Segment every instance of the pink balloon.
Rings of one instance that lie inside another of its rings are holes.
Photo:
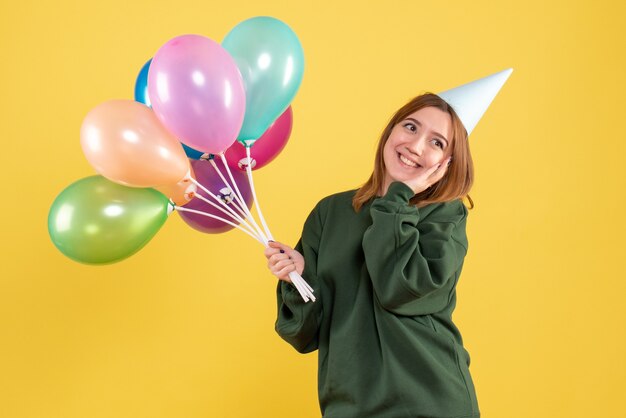
[[[208,153],[217,154],[224,151],[235,141],[242,126],[245,113],[245,92],[242,77],[234,60],[225,49],[211,39],[198,35],[182,35],[167,42],[157,51],[151,63],[148,75],[148,91],[153,110],[164,126],[185,144],[197,150]]]
[[[283,150],[286,145],[291,133],[293,121],[293,115],[291,106],[289,106],[281,116],[275,120],[260,138],[254,142],[250,149],[252,161],[251,166],[252,170],[258,169],[268,164]],[[225,153],[225,157],[231,167],[246,171],[247,159],[245,147],[239,142],[234,142]]]
[[[227,202],[231,201],[234,191],[225,185],[215,170],[208,161],[202,160],[190,160],[191,165],[194,172],[196,180],[215,195],[223,197],[223,201]],[[233,229],[234,227],[221,221],[203,215],[182,211],[178,211],[179,215],[188,225],[197,230],[206,233],[222,233]],[[196,210],[204,212],[226,219],[235,224],[240,223],[213,206],[195,197],[183,208]],[[253,199],[252,194],[246,174],[238,171],[233,171],[232,173],[238,188],[241,193],[248,208],[252,207]],[[199,187],[196,192],[214,203],[222,207],[216,200],[209,196]],[[216,161],[217,166],[230,184],[230,179],[221,161]],[[239,211],[234,207],[232,203],[227,204],[240,216]]]

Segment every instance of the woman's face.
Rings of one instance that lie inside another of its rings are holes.
[[[452,124],[450,114],[434,107],[425,107],[408,116],[394,127],[383,149],[383,156],[386,168],[385,173],[385,181],[382,192],[385,193],[392,181],[404,181],[414,178],[435,165],[441,162],[451,154],[451,140]]]

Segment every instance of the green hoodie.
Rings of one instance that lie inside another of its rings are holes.
[[[470,356],[463,346],[461,336],[451,317],[456,304],[456,287],[468,247],[465,230],[468,211],[460,200],[428,205],[419,209],[408,204],[414,192],[403,182],[392,182],[385,196],[367,202],[357,214],[352,207],[353,190],[328,196],[318,203],[306,220],[301,238],[295,248],[306,258],[302,277],[314,288],[317,301],[305,303],[293,285],[280,280],[277,287],[278,314],[275,331],[301,354],[318,350],[318,387],[321,412],[325,418],[400,418],[404,417],[465,418],[480,416],[474,386],[469,372]]]

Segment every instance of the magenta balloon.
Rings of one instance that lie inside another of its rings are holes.
[[[196,180],[216,196],[225,196],[226,201],[234,192],[226,186],[210,163],[204,160],[190,160],[191,165],[194,172]],[[185,222],[193,228],[199,231],[207,233],[222,233],[233,229],[234,227],[221,221],[203,215],[182,211],[177,212]],[[219,210],[200,199],[195,197],[183,207],[186,209],[192,209],[208,213],[228,220],[236,224],[240,223]],[[252,194],[246,174],[235,170],[231,172],[248,208],[252,207],[253,199]],[[230,179],[221,161],[215,161],[218,167],[224,176],[230,183]],[[196,193],[219,205],[220,204],[198,187]],[[241,215],[234,206],[230,202],[229,205],[240,217]]]
[[[290,105],[281,116],[275,120],[260,138],[255,141],[250,150],[252,161],[251,170],[258,169],[270,163],[283,150],[286,145],[291,133],[293,121],[293,113]],[[224,154],[230,166],[245,171],[247,159],[245,147],[239,141],[232,144]]]
[[[225,49],[211,39],[198,35],[182,35],[167,42],[157,51],[151,63],[148,75],[148,91],[153,110],[163,125],[183,143],[197,150],[207,153],[218,154],[224,151],[235,141],[242,126],[245,110],[245,91],[242,77],[234,60]]]

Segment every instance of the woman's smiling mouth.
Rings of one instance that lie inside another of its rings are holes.
[[[408,159],[401,154],[399,153],[397,153],[398,157],[402,164],[408,167],[414,168],[418,168],[421,167],[420,165]]]

